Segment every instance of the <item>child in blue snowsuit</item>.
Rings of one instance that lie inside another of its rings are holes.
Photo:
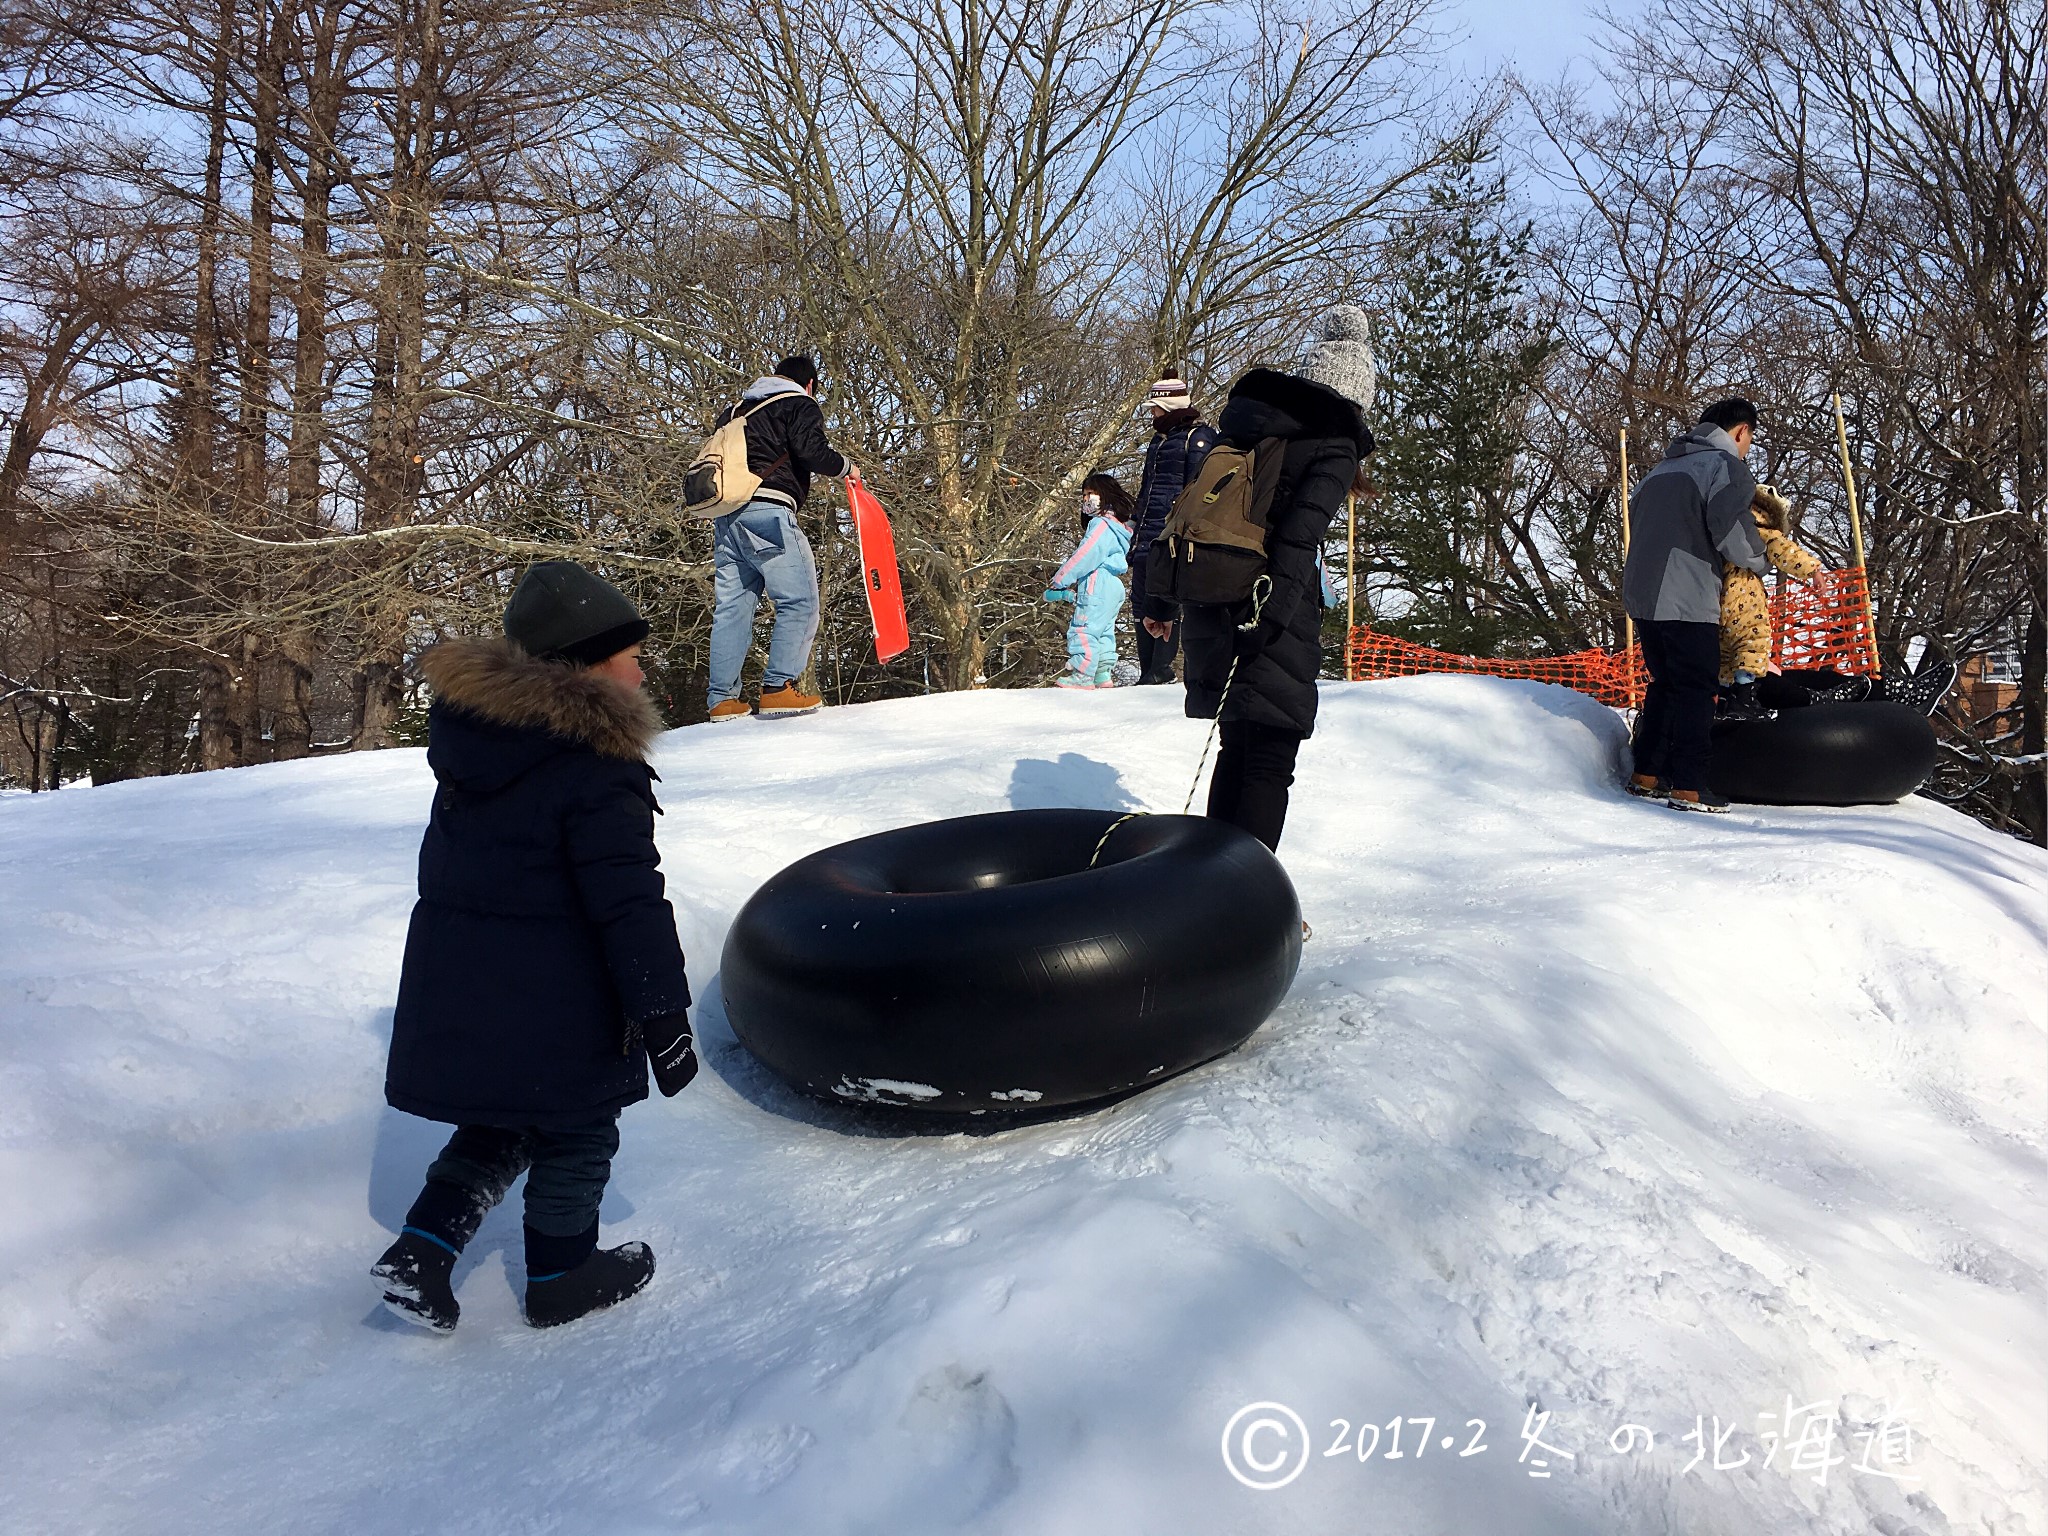
[[[1087,522],[1085,535],[1074,552],[1056,572],[1044,596],[1047,601],[1074,603],[1074,612],[1068,626],[1068,668],[1056,681],[1056,686],[1081,689],[1112,687],[1116,656],[1115,623],[1127,595],[1123,581],[1131,538],[1129,497],[1112,475],[1096,474],[1083,483],[1083,509]]]

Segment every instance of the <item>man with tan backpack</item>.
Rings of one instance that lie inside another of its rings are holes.
[[[723,413],[685,481],[685,511],[714,523],[714,611],[709,660],[709,719],[715,723],[745,718],[752,712],[741,694],[741,677],[759,601],[765,593],[776,609],[757,711],[764,717],[807,714],[820,708],[823,699],[798,689],[797,680],[808,665],[820,618],[816,561],[796,518],[808,498],[812,475],[846,477],[855,467],[828,444],[822,411],[815,397],[818,370],[810,356],[796,355],[778,362],[775,373],[757,380]]]

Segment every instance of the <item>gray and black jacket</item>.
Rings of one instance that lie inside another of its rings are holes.
[[[1756,484],[1726,431],[1703,423],[1674,438],[1663,460],[1641,480],[1629,502],[1630,544],[1622,591],[1627,612],[1638,621],[1719,623],[1724,562],[1762,574],[1766,569],[1765,551],[1749,511]]]

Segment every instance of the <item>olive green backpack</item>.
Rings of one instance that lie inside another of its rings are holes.
[[[1285,461],[1286,440],[1273,436],[1246,450],[1221,441],[1210,450],[1195,478],[1176,498],[1163,529],[1146,556],[1146,585],[1149,595],[1184,603],[1235,605],[1248,599],[1267,566],[1266,543],[1268,524]]]

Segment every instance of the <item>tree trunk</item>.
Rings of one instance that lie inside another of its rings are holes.
[[[62,754],[66,745],[72,720],[72,713],[68,705],[59,700],[56,704],[53,712],[55,717],[51,746],[47,762],[47,789],[53,791],[60,789],[62,782]]]
[[[190,339],[191,356],[186,381],[180,465],[185,483],[180,489],[186,494],[207,498],[214,492],[218,469],[214,451],[214,428],[217,417],[214,364],[219,343],[217,281],[222,216],[223,174],[227,134],[227,94],[234,33],[233,0],[218,0],[217,30],[213,57],[201,215],[196,240],[194,321]]]
[[[244,764],[266,761],[269,757],[262,729],[262,681],[269,647],[257,633],[250,631],[241,638],[241,661],[235,677],[236,732],[239,749],[238,760]]]
[[[425,320],[425,246],[434,210],[433,131],[439,114],[441,81],[440,0],[420,0],[410,26],[401,33],[394,112],[390,213],[384,225],[365,476],[363,527],[373,530],[399,526],[414,520],[421,477],[419,445]],[[358,689],[357,747],[380,748],[394,744],[391,732],[402,700],[404,644],[410,617],[410,594],[394,569],[367,619]]]
[[[292,294],[294,313],[294,364],[286,471],[286,512],[291,537],[306,538],[316,533],[320,508],[320,455],[326,392],[330,203],[336,178],[332,147],[339,123],[341,92],[336,76],[331,14],[320,14],[316,23],[312,56],[306,65],[305,168],[299,234],[298,271]]]
[[[274,282],[273,226],[275,209],[276,135],[281,87],[281,58],[277,43],[267,26],[267,0],[257,0],[254,45],[257,79],[254,121],[254,151],[251,172],[247,280],[248,308],[245,326],[237,462],[237,485],[244,525],[261,530],[269,525],[268,488],[268,427]]]
[[[231,668],[222,660],[207,658],[199,665],[199,766],[203,771],[235,766],[239,760],[237,735],[236,682]]]
[[[190,342],[191,356],[184,394],[177,478],[170,494],[197,505],[203,519],[217,511],[220,466],[216,448],[217,407],[215,365],[219,344],[217,281],[223,205],[223,173],[227,136],[227,95],[234,36],[234,0],[218,0],[217,29],[212,63],[203,198],[196,250],[194,319]],[[202,770],[233,766],[237,761],[235,681],[227,663],[209,655],[199,660],[200,694],[199,760]],[[221,608],[231,606],[232,598],[223,593],[215,598]],[[213,575],[202,570],[199,580],[214,585]]]
[[[355,745],[359,748],[383,748],[394,744],[393,730],[403,701],[403,660],[373,659],[362,664],[357,678]]]
[[[317,655],[315,637],[303,626],[293,626],[280,637],[276,653],[278,692],[273,725],[273,756],[280,761],[302,759],[310,754],[312,743],[311,698]]]
[[[2048,769],[2038,760],[2044,749],[2044,685],[2048,683],[2048,635],[2037,586],[2021,644],[2020,691],[2021,753],[2037,760],[2018,771],[2016,815],[2034,844],[2048,847]]]

